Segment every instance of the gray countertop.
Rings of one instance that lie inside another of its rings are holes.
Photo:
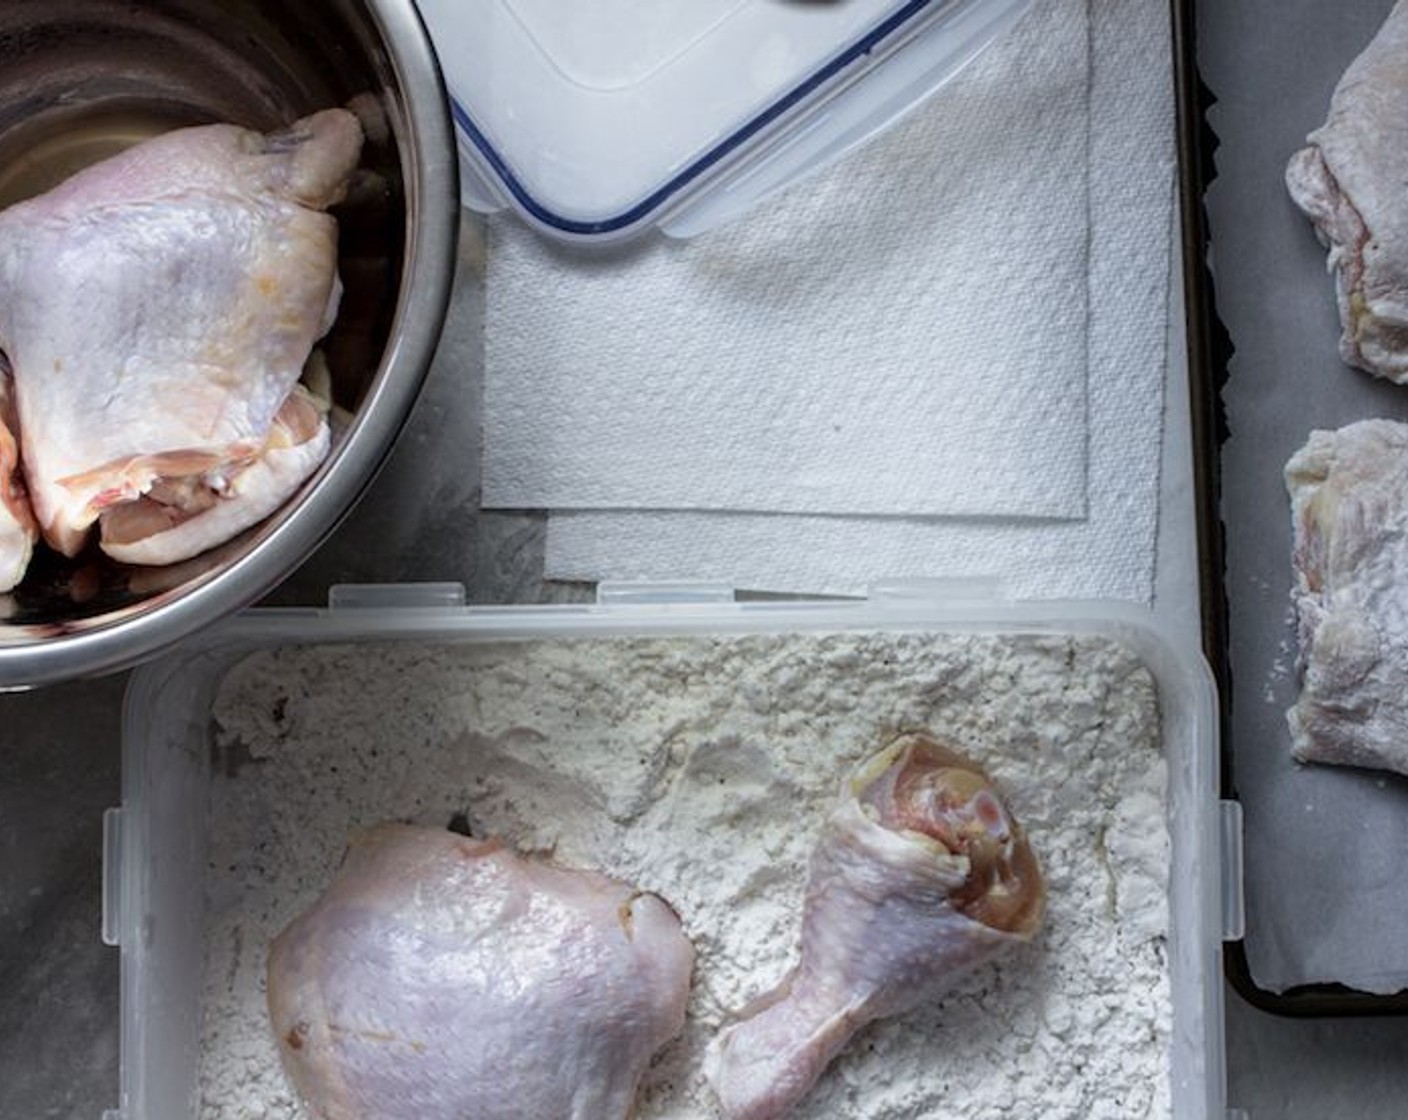
[[[0,1120],[99,1117],[118,1100],[118,952],[101,944],[101,811],[119,803],[119,720],[125,677],[118,676],[0,698]],[[447,331],[416,412],[385,470],[351,518],[269,601],[283,605],[320,603],[331,583],[436,580],[462,581],[476,602],[528,602],[582,599],[587,588],[542,583],[543,521],[534,515],[478,512],[478,381],[473,366],[482,324],[481,243],[472,223],[462,239],[459,279]],[[1262,1014],[1227,993],[1229,1101],[1256,1117],[1314,1120],[1344,1116],[1364,1120],[1403,1116],[1408,1095],[1408,1019],[1287,1021]],[[1187,537],[1164,526],[1162,549],[1178,548]],[[1172,407],[1187,407],[1174,392]],[[1166,599],[1160,609],[1178,614]]]

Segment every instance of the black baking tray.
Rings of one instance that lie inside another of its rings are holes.
[[[1330,102],[1325,84],[1344,70],[1349,32],[1332,47],[1334,62],[1315,54],[1322,40],[1306,32],[1316,13],[1296,24],[1310,0],[1278,6],[1276,27],[1250,17],[1256,0],[1172,0],[1178,121],[1179,189],[1200,570],[1201,622],[1205,654],[1218,684],[1223,798],[1239,799],[1239,783],[1256,780],[1251,760],[1258,751],[1289,751],[1288,732],[1253,689],[1265,688],[1264,662],[1278,651],[1247,648],[1279,626],[1289,633],[1290,508],[1283,491],[1277,496],[1285,448],[1267,447],[1263,467],[1276,473],[1250,487],[1242,474],[1226,479],[1225,470],[1244,470],[1247,451],[1229,454],[1231,426],[1248,420],[1245,402],[1229,418],[1227,389],[1234,344],[1218,315],[1218,282],[1245,287],[1222,295],[1254,298],[1245,288],[1248,273],[1277,267],[1285,253],[1318,253],[1322,268],[1306,280],[1315,287],[1321,310],[1307,327],[1317,339],[1309,364],[1322,367],[1338,336],[1330,282],[1307,222],[1294,245],[1284,245],[1285,200],[1261,182],[1278,234],[1243,238],[1236,261],[1217,259],[1218,240],[1210,235],[1206,197],[1217,173],[1216,101],[1202,79],[1199,60],[1213,5],[1233,5],[1217,12],[1218,34],[1234,34],[1244,41],[1218,43],[1218,49],[1245,57],[1251,82],[1261,61],[1273,56],[1282,67],[1295,61],[1273,53],[1292,45],[1302,58],[1314,58],[1311,97],[1323,96],[1318,124]],[[1408,1014],[1408,992],[1378,996],[1337,984],[1312,984],[1277,992],[1259,986],[1252,974],[1245,939],[1225,945],[1224,968],[1232,988],[1255,1007],[1290,1017]],[[1335,427],[1366,414],[1408,418],[1408,390],[1347,372],[1334,391],[1316,382],[1310,395],[1325,404],[1328,391],[1339,393],[1305,427]],[[1360,29],[1386,15],[1390,0],[1364,0],[1360,3],[1322,4],[1322,12],[1352,13]],[[1245,517],[1248,489],[1257,490],[1258,517]],[[1279,533],[1266,526],[1270,517],[1279,517]],[[1251,914],[1245,936],[1258,936]],[[1280,618],[1255,618],[1272,610],[1283,612]],[[1393,781],[1408,799],[1408,784]],[[1257,867],[1249,862],[1245,875],[1256,875]]]

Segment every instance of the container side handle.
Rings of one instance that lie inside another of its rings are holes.
[[[1234,800],[1222,800],[1219,804],[1221,876],[1222,937],[1224,941],[1241,940],[1245,933],[1245,917],[1243,879],[1244,858],[1243,839],[1243,811],[1240,803]]]
[[[119,946],[121,938],[121,893],[120,889],[122,862],[122,811],[118,808],[110,808],[103,813],[102,834],[101,929],[103,944],[114,947]],[[105,1114],[105,1120],[118,1113]]]
[[[868,601],[879,604],[892,603],[908,606],[916,602],[940,604],[965,603],[995,604],[1006,601],[1001,580],[993,576],[977,576],[966,578],[956,577],[934,578],[925,577],[884,579],[871,584],[867,592]]]
[[[701,581],[603,581],[597,585],[597,602],[601,605],[653,605],[731,603],[735,601],[735,591],[731,584]]]
[[[466,602],[466,593],[463,584],[452,582],[397,584],[338,584],[330,588],[328,598],[329,610],[336,611],[359,609],[397,609],[424,608],[450,609],[463,607]]]

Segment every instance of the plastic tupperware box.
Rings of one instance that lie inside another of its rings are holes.
[[[714,227],[875,134],[939,88],[1020,17],[1031,0],[693,0],[669,5],[653,0],[595,0],[584,5],[553,0],[417,0],[449,87],[461,158],[463,202],[483,214],[511,207],[538,230],[558,239],[587,243],[616,241],[655,228],[675,237],[690,237]]]
[[[1177,648],[1160,633],[1150,612],[1120,603],[1014,603],[972,596],[971,589],[937,583],[880,586],[865,600],[735,601],[730,589],[684,585],[604,585],[595,603],[570,606],[466,607],[458,584],[334,588],[327,609],[252,610],[194,639],[133,675],[123,720],[123,803],[104,818],[104,940],[121,948],[121,1102],[104,1120],[194,1120],[202,1014],[211,767],[211,707],[222,679],[234,664],[259,649],[321,643],[399,642],[443,645],[532,639],[573,640],[609,637],[819,634],[854,631],[1107,636],[1140,657],[1156,682],[1168,770],[1167,824],[1170,836],[1168,965],[1172,1002],[1171,1097],[1178,1120],[1213,1120],[1225,1114],[1221,951],[1227,927],[1220,839],[1215,697],[1211,676],[1199,654]]]

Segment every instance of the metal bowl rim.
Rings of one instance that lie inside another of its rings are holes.
[[[0,689],[13,690],[116,671],[143,661],[205,626],[259,599],[306,559],[348,513],[382,466],[418,397],[443,326],[453,278],[459,210],[455,146],[443,81],[433,48],[412,0],[363,0],[390,61],[411,127],[402,139],[401,161],[407,184],[405,265],[388,343],[375,378],[332,464],[311,492],[247,552],[194,587],[169,592],[177,597],[89,630],[0,647]]]

